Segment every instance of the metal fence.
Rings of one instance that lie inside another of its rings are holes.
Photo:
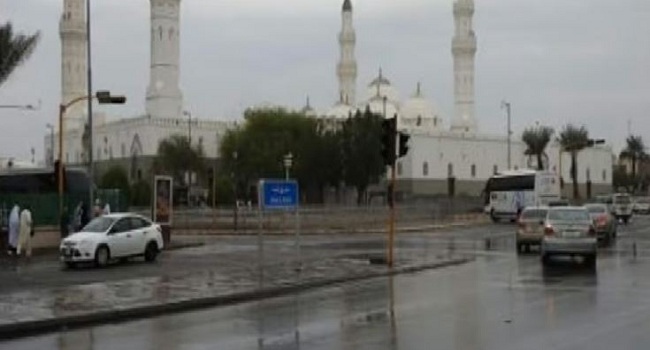
[[[300,225],[303,230],[328,230],[372,228],[377,228],[385,226],[388,216],[388,208],[384,206],[336,206],[310,205],[299,208]],[[243,232],[248,232],[258,230],[260,214],[257,208],[252,206],[241,206],[236,211],[234,207],[208,208],[175,208],[172,220],[173,230],[235,230]],[[396,220],[398,224],[428,224],[456,219],[460,215],[482,212],[482,203],[480,199],[470,198],[442,198],[424,203],[397,205],[396,210]],[[287,230],[293,228],[294,223],[293,212],[279,211],[264,212],[262,224],[265,230]],[[133,210],[149,217],[152,213],[147,207]]]

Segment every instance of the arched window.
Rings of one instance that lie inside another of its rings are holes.
[[[424,162],[422,168],[423,176],[428,176],[429,172],[429,167],[428,162]]]
[[[162,26],[159,26],[159,40],[161,40],[162,42],[163,36],[163,31]]]
[[[450,163],[448,165],[448,178],[450,178],[454,177],[453,165],[454,164]]]
[[[397,175],[402,175],[402,164],[401,162],[397,162]]]
[[[498,172],[498,165],[494,165],[493,168],[493,175],[496,175]]]
[[[473,164],[471,166],[471,177],[474,178],[476,177],[476,166],[477,165]]]
[[[587,168],[586,171],[586,179],[587,181],[591,181],[591,175],[590,168]]]
[[[607,179],[607,172],[608,171],[604,170],[602,172],[602,177],[603,181],[606,181]]]

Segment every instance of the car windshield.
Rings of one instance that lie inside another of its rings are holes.
[[[599,205],[593,205],[591,206],[586,206],[587,209],[589,213],[595,214],[596,213],[605,213],[607,212],[607,208],[605,206]]]
[[[545,209],[527,209],[522,213],[522,217],[520,217],[524,220],[531,219],[540,219],[540,220],[545,218],[549,210]]]
[[[101,233],[106,232],[112,225],[116,220],[115,218],[102,216],[94,219],[83,228],[81,232]]]
[[[627,204],[631,203],[631,198],[628,196],[615,196],[613,200],[615,204]]]
[[[566,210],[568,209],[563,209],[559,210],[553,210],[549,211],[548,217],[550,220],[565,221],[585,221],[590,220],[589,214],[588,214],[587,210],[572,209]]]

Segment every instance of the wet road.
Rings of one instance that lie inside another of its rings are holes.
[[[644,218],[620,229],[620,238],[614,247],[601,251],[596,272],[569,261],[559,261],[549,269],[543,270],[535,254],[518,256],[505,244],[489,251],[475,249],[477,260],[463,266],[342,285],[291,296],[232,306],[52,334],[0,343],[0,348],[15,349],[350,349],[647,349],[650,341],[650,233],[647,228],[650,219]]]

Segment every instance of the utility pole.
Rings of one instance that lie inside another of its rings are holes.
[[[511,168],[511,138],[512,134],[511,125],[511,104],[503,100],[501,106],[506,109],[507,117],[507,166],[510,171]]]
[[[87,105],[88,115],[89,137],[89,151],[88,158],[89,162],[88,167],[88,173],[90,181],[89,198],[89,207],[92,208],[94,201],[94,174],[93,143],[93,100],[92,77],[92,66],[91,43],[91,0],[87,0],[86,9],[86,21],[87,43]],[[60,134],[63,134],[63,129],[60,129]]]

